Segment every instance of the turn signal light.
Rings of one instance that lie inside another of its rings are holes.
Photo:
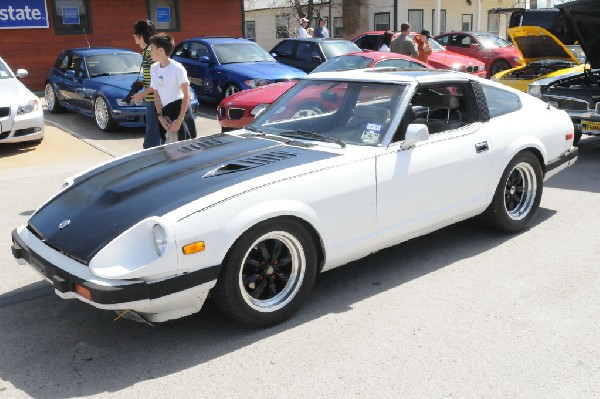
[[[75,284],[74,286],[75,292],[87,299],[91,301],[92,300],[90,291],[86,288],[79,284]]]
[[[567,134],[566,135],[566,140],[572,140],[574,138],[574,134],[573,133],[569,133]]]
[[[187,245],[182,248],[184,254],[187,255],[193,254],[199,252],[203,252],[205,249],[205,245],[203,241],[199,241],[199,242],[192,243]]]

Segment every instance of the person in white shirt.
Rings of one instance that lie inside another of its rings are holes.
[[[178,62],[169,58],[174,48],[174,38],[170,35],[162,33],[152,36],[149,41],[151,58],[156,62],[150,67],[151,80],[150,85],[154,91],[154,104],[156,108],[163,143],[166,139],[165,135],[167,131],[178,131],[178,140],[184,140],[190,138],[190,134],[187,125],[183,122],[190,100],[189,82],[185,68]]]
[[[308,26],[309,20],[306,18],[301,18],[300,21],[300,25],[297,30],[297,37],[300,38],[305,38],[309,37],[307,32],[306,27]]]

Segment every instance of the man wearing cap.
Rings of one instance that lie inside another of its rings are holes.
[[[416,58],[418,57],[418,52],[413,43],[413,41],[408,38],[411,28],[408,23],[401,23],[401,34],[395,39],[391,42],[390,51],[393,52],[409,56]]]
[[[297,37],[300,38],[305,38],[309,37],[307,32],[306,27],[308,26],[309,20],[306,18],[301,18],[300,21],[300,25],[297,30]]]
[[[317,38],[329,38],[329,32],[325,25],[327,23],[326,22],[325,18],[321,17],[319,19],[319,27],[316,28],[314,32],[314,37]]]

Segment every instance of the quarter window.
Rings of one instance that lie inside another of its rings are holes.
[[[485,96],[489,111],[490,118],[492,118],[513,112],[522,108],[522,105],[519,96],[515,94],[502,89],[485,85],[481,85]]]

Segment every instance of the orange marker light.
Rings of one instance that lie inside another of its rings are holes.
[[[199,242],[192,243],[187,245],[182,248],[184,254],[188,255],[193,254],[199,252],[203,252],[205,249],[205,245],[203,241],[199,241]]]
[[[86,288],[79,284],[75,284],[74,287],[75,288],[75,292],[87,299],[91,301],[92,300],[90,291]]]

